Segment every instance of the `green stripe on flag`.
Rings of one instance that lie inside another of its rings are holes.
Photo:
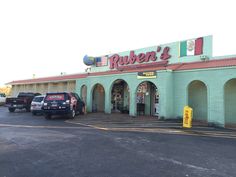
[[[183,41],[181,42],[180,43],[180,57],[187,56],[187,41]]]

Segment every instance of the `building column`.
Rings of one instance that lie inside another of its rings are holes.
[[[216,82],[213,84],[214,83],[210,84],[210,85],[208,89],[208,123],[217,125],[218,126],[224,127],[225,126],[224,101],[224,93],[223,84],[220,82]]]
[[[15,96],[17,87],[17,85],[12,85],[11,94],[11,96]]]
[[[50,83],[48,83],[48,92],[52,92],[52,84]]]
[[[130,87],[130,100],[129,115],[132,116],[136,116],[137,114],[136,108],[137,110],[136,105],[136,98],[137,100],[136,95],[136,87],[132,89]]]
[[[35,94],[37,91],[37,84],[34,84],[33,91]]]
[[[49,83],[45,84],[43,84],[43,93],[45,93],[45,95],[48,91],[49,93]]]
[[[172,71],[165,71],[167,72],[159,73],[158,76],[158,83],[157,88],[158,86],[159,97],[160,111],[159,116],[165,118],[174,118],[174,109],[173,104],[174,100],[173,81],[173,76]]]
[[[87,88],[87,112],[92,112],[92,100],[93,94],[91,85],[89,84]]]
[[[111,94],[109,90],[109,88],[104,88],[105,90],[105,113],[110,114],[111,112]]]

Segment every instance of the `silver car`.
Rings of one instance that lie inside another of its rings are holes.
[[[33,115],[40,114],[42,114],[42,108],[44,101],[45,95],[42,95],[38,96],[34,97],[34,98],[31,103],[31,111]]]

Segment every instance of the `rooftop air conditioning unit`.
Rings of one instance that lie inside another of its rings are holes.
[[[200,58],[202,61],[207,61],[209,59],[208,56],[204,55],[201,55]]]

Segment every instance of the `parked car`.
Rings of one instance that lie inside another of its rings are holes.
[[[6,101],[6,95],[4,93],[0,93],[0,105],[4,105]]]
[[[59,92],[55,93],[47,93],[45,99],[44,98],[44,103],[42,109],[46,119],[50,119],[52,115],[67,115],[71,118],[73,118],[77,115],[75,114],[83,114],[85,104],[84,103],[80,98],[77,93],[67,92]]]
[[[27,112],[30,112],[31,103],[34,97],[40,95],[39,93],[25,92],[20,92],[17,97],[7,98],[6,97],[6,102],[5,106],[7,106],[9,111],[9,112],[13,112],[17,109],[26,109]]]
[[[44,113],[42,112],[42,108],[44,101],[45,95],[42,95],[38,96],[34,97],[34,98],[31,103],[31,111],[33,115],[40,114]]]

